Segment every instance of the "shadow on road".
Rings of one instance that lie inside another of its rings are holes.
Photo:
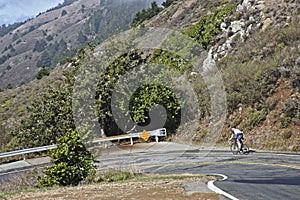
[[[264,179],[246,180],[233,180],[233,182],[249,184],[272,184],[289,185],[299,185],[300,187],[300,176],[298,177],[286,177],[272,178]]]
[[[244,154],[248,154],[255,153],[257,151],[251,150],[247,150],[249,151],[244,152]]]

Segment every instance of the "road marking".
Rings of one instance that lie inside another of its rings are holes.
[[[176,163],[166,164],[161,164],[149,165],[145,166],[146,168],[153,167],[160,167],[154,171],[156,171],[160,169],[162,169],[169,166],[180,166],[196,164],[201,165],[215,165],[230,164],[250,165],[261,165],[265,166],[282,167],[287,168],[300,170],[300,166],[291,165],[281,164],[270,163],[254,162],[180,162]]]
[[[252,165],[259,165],[268,166],[281,167],[295,169],[300,170],[300,166],[291,165],[283,164],[269,163],[253,162],[224,162],[224,164],[237,164]]]
[[[239,199],[224,191],[214,185],[215,180],[212,180],[208,182],[207,185],[208,188],[216,193],[224,196],[232,200],[239,200]],[[226,175],[220,174],[209,174],[207,175],[220,176],[222,177],[222,180],[220,181],[223,181],[227,179],[228,177]]]

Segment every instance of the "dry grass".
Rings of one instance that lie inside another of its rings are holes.
[[[219,199],[218,195],[214,193],[199,193],[187,194],[182,187],[183,184],[191,182],[205,182],[211,178],[197,175],[179,175],[169,176],[148,175],[148,176],[120,182],[108,183],[103,183],[73,187],[67,187],[52,189],[22,192],[4,197],[7,199],[18,199],[22,200],[31,199],[41,200],[48,199],[98,199],[106,200],[117,199],[143,199],[147,200],[162,199],[177,199],[175,200],[186,199],[194,200],[203,199],[210,199],[212,200]]]

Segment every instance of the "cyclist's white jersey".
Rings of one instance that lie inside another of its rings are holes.
[[[236,128],[232,128],[232,133],[236,135],[241,134],[242,134],[244,133],[240,130]]]

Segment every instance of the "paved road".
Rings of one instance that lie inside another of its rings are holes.
[[[275,153],[265,152],[253,152],[247,155],[232,155],[228,148],[220,147],[201,147],[164,142],[152,143],[135,144],[133,147],[128,145],[116,146],[112,146],[108,149],[101,150],[97,164],[99,169],[112,168],[137,168],[149,173],[172,174],[192,173],[193,174],[223,174],[228,176],[228,180],[215,182],[217,187],[239,199],[262,199],[266,200],[271,199],[285,199],[294,200],[299,199],[300,195],[300,154],[294,154]],[[47,159],[40,159],[29,161],[21,161],[15,165],[16,168],[25,169],[43,162],[47,163]],[[7,171],[13,172],[14,164],[3,166],[0,165],[0,185],[7,177]],[[222,196],[221,199],[227,199]]]
[[[185,173],[202,174],[223,174],[229,177],[226,181],[215,182],[215,185],[224,191],[229,193],[239,199],[261,199],[265,200],[284,199],[295,200],[300,198],[300,155],[294,154],[273,153],[263,152],[253,152],[248,155],[232,155],[227,148],[217,148],[188,146],[171,143],[161,143],[155,144],[137,145],[133,148],[126,146],[113,150],[109,150],[102,152],[102,156],[97,159],[100,161],[99,168],[120,167],[138,167],[146,172],[165,174],[180,174]]]

